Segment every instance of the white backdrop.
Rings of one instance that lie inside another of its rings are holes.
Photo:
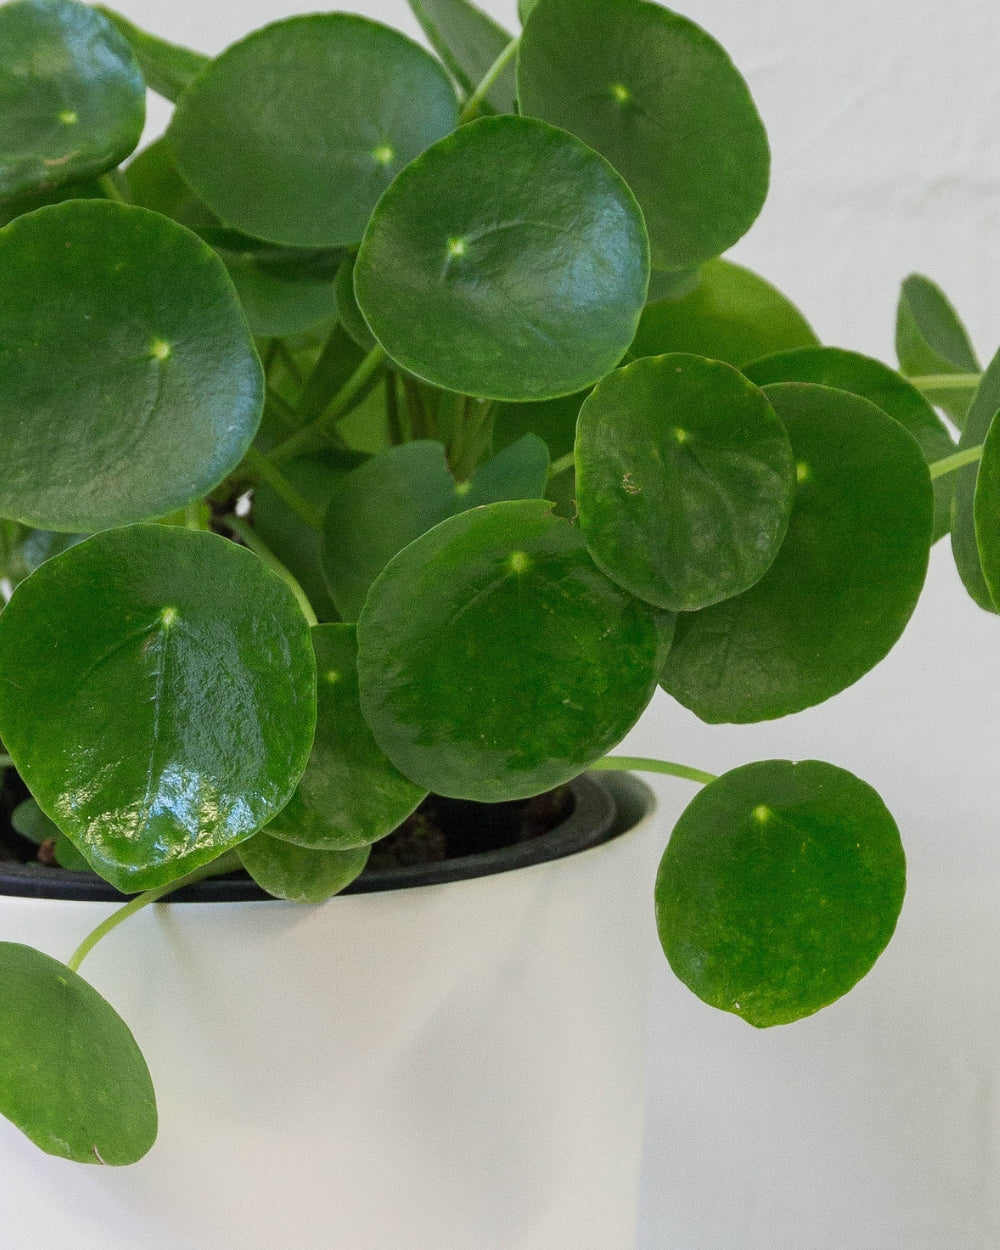
[[[675,758],[716,772],[757,757],[822,758],[850,768],[879,788],[899,822],[909,854],[909,896],[896,938],[874,972],[851,996],[807,1022],[762,1033],[700,1004],[656,960],[647,1159],[639,1246],[641,1250],[981,1250],[1000,1245],[1000,1046],[997,783],[1000,776],[1000,623],[965,600],[944,543],[935,551],[926,594],[899,647],[881,667],[832,704],[761,727],[707,727],[661,696],[626,743],[629,752]],[[894,311],[899,282],[912,269],[934,276],[955,299],[986,359],[1000,342],[1000,125],[1000,77],[995,70],[1000,8],[977,0],[781,0],[692,0],[681,9],[720,39],[748,78],[772,138],[773,192],[759,223],[731,255],[772,279],[800,305],[824,341],[891,359]],[[119,0],[123,13],[158,33],[211,53],[253,27],[299,10],[291,0]],[[404,0],[354,0],[348,6],[419,35]],[[658,787],[668,815],[676,815],[692,788],[675,781]],[[512,27],[516,0],[486,0],[485,8]]]

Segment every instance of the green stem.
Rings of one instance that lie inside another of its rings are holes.
[[[281,472],[275,467],[270,458],[251,446],[247,451],[244,458],[245,462],[260,480],[270,485],[282,500],[311,528],[318,532],[323,530],[323,512],[307,500]]]
[[[979,445],[960,450],[949,456],[933,462],[929,466],[930,476],[933,481],[942,476],[959,469],[980,459],[983,451],[983,445]]]
[[[591,770],[615,770],[642,771],[668,775],[705,784],[709,784],[717,779],[715,775],[680,764],[640,757],[606,756],[591,765]]]
[[[109,174],[103,174],[98,179],[98,184],[106,197],[110,200],[117,203],[125,203],[127,202]]]
[[[386,351],[378,344],[365,358],[318,418],[278,444],[269,455],[272,465],[279,464],[305,451],[312,450],[318,439],[326,436],[336,422],[351,409],[355,401],[386,360]]]
[[[549,479],[553,478],[573,467],[575,462],[575,452],[569,452],[551,463],[548,473]]]
[[[248,548],[270,568],[285,581],[294,595],[305,618],[310,626],[317,626],[318,620],[307,595],[298,581],[286,566],[280,561],[246,521],[234,515],[227,515],[222,522],[234,533],[238,535]]]
[[[390,441],[395,446],[402,444],[404,440],[400,413],[397,383],[397,374],[390,372],[386,378],[385,392],[386,400],[387,419]]]
[[[198,499],[188,503],[185,507],[185,527],[191,530],[200,531],[206,529],[202,522],[201,509],[201,503]]]
[[[203,879],[239,868],[240,862],[235,852],[231,852],[193,870],[180,878],[136,896],[100,924],[87,936],[67,962],[67,967],[76,973],[87,955],[105,936],[138,911],[179,889]]]
[[[463,107],[459,117],[459,125],[463,124],[474,118],[481,104],[505,68],[518,51],[520,37],[516,37],[503,49]]]
[[[982,377],[981,373],[956,373],[954,374],[940,374],[913,376],[906,378],[912,385],[926,394],[961,390],[977,390]]]

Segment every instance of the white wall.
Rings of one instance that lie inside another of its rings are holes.
[[[910,856],[910,894],[896,938],[873,974],[843,1002],[796,1026],[760,1033],[699,1003],[656,962],[648,1158],[640,1250],[985,1250],[1000,1244],[1000,994],[998,794],[1000,779],[1000,623],[964,599],[945,544],[936,549],[925,598],[894,655],[855,688],[826,706],[766,726],[707,727],[662,697],[627,742],[629,751],[678,759],[716,772],[756,757],[823,758],[852,769],[879,789],[896,815]],[[954,296],[986,358],[1000,341],[1000,77],[994,69],[1000,38],[1000,8],[979,0],[786,0],[691,0],[682,10],[720,38],[748,77],[770,132],[774,152],[773,193],[760,221],[733,254],[777,283],[800,304],[824,340],[890,359],[898,281],[913,269],[931,274]],[[212,52],[253,26],[297,10],[291,0],[119,0],[124,13],[162,34]],[[417,33],[404,0],[356,0],[348,6]],[[676,815],[692,788],[678,782],[658,786],[668,813]],[[513,25],[514,0],[486,0],[490,12]]]

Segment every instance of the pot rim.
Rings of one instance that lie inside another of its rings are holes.
[[[628,832],[655,808],[655,797],[648,785],[629,773],[603,772],[580,775],[568,783],[574,800],[573,810],[558,826],[531,840],[471,855],[436,862],[366,871],[336,896],[382,892],[460,881],[498,874],[556,860],[604,845]],[[135,896],[121,893],[97,875],[31,863],[0,866],[0,896],[119,903]],[[206,879],[168,895],[164,902],[278,902],[245,874]]]

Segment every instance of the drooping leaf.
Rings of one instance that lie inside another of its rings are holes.
[[[15,0],[0,6],[0,167],[0,201],[103,174],[123,161],[139,142],[145,119],[145,83],[127,42],[100,12],[75,0]]]
[[[896,420],[914,436],[929,464],[953,453],[956,447],[944,424],[921,393],[897,373],[879,361],[855,352],[829,347],[816,347],[791,350],[766,357],[745,367],[742,372],[759,386],[782,382],[803,381],[838,388],[868,399]],[[953,474],[941,476],[934,484],[935,502],[934,541],[949,531],[951,518],[951,503],[954,491]]]
[[[703,265],[698,286],[684,298],[663,300],[649,304],[643,313],[635,339],[630,350],[633,357],[653,356],[673,352],[687,352],[726,362],[739,368],[771,353],[816,345],[819,341],[800,313],[778,290],[751,271],[722,259]]]
[[[197,52],[170,42],[143,30],[118,13],[102,5],[95,8],[113,24],[129,44],[148,86],[169,101],[176,103],[180,96],[210,63],[210,58]]]
[[[933,495],[926,465],[913,438],[873,403],[842,391],[801,382],[765,387],[765,393],[788,430],[797,464],[797,492],[787,537],[771,569],[745,594],[680,618],[661,681],[667,690],[705,721],[744,723],[775,718],[818,704],[853,683],[880,661],[897,641],[917,602],[926,572],[932,529]]]
[[[87,531],[166,515],[208,492],[239,463],[260,421],[263,385],[260,365],[240,306],[221,261],[189,231],[146,209],[103,201],[69,201],[16,220],[0,232],[0,462],[0,513],[48,530]]]
[[[583,404],[578,421],[576,449],[576,497],[582,531],[591,555],[602,570],[625,589],[657,607],[688,612],[737,595],[757,582],[774,560],[787,530],[795,489],[795,465],[787,433],[766,397],[731,366],[684,353],[638,360],[603,379]]]
[[[148,1152],[157,1135],[156,1097],[146,1063],[128,1027],[109,1004],[89,984],[63,964],[27,946],[2,941],[0,957],[0,1111],[46,1153],[82,1163],[120,1165],[132,1164]]]
[[[526,21],[519,50],[517,80],[520,111],[571,131],[607,158],[629,183],[644,212],[655,270],[686,270],[721,254],[747,231],[759,213],[767,194],[770,160],[766,134],[746,84],[723,48],[697,24],[648,0],[540,0]]]
[[[275,897],[298,903],[320,903],[340,892],[363,871],[370,854],[370,846],[341,850],[318,850],[302,847],[261,832],[241,845],[238,852],[244,867],[257,884]]]
[[[431,45],[440,57],[465,94],[471,94],[513,37],[469,0],[409,0],[410,6]],[[516,81],[514,64],[510,63],[487,93],[487,101],[498,113],[516,112]]]
[[[448,517],[481,504],[510,499],[540,498],[545,488],[548,465],[547,449],[538,438],[529,434],[477,470],[468,482],[457,482],[448,467],[443,444],[428,440],[417,440],[387,449],[354,470],[331,497],[324,524],[323,567],[334,603],[345,620],[357,620],[372,582],[399,550]]]
[[[265,26],[229,48],[197,79],[179,102],[168,134],[182,175],[221,219],[255,237],[293,246],[330,247],[358,243],[377,199],[402,168],[457,124],[457,99],[443,68],[424,50],[395,30],[353,14],[327,13],[295,17]]]
[[[355,267],[355,291],[367,323],[391,356],[411,372],[443,388],[481,397],[516,401],[549,398],[585,388],[616,366],[633,338],[648,281],[648,251],[641,213],[628,187],[604,159],[571,136],[539,121],[509,116],[479,119],[438,143],[404,170],[379,202],[361,246]]]
[[[913,273],[902,284],[897,312],[896,349],[902,372],[911,376],[980,373],[981,367],[964,326],[942,290],[928,278]],[[960,429],[964,426],[973,391],[963,387],[934,393],[934,401],[944,409]]]
[[[381,749],[406,776],[438,794],[492,803],[532,795],[569,780],[618,743],[645,708],[654,687],[659,638],[651,610],[607,580],[590,560],[577,529],[548,513],[551,505],[540,500],[488,504],[446,520],[397,554],[373,585],[358,623],[358,665],[363,712]]]
[[[308,759],[315,722],[315,667],[307,625],[287,585],[248,551],[213,534],[165,526],[136,526],[102,532],[46,563],[18,587],[0,618],[0,736],[39,805],[76,844],[99,873],[122,891],[144,890],[169,882],[252,835],[285,806]]]
[[[658,930],[663,948],[677,976],[704,1001],[760,1027],[785,1024],[815,1012],[843,995],[868,973],[892,936],[905,893],[905,860],[896,823],[875,790],[847,771],[822,762],[765,761],[738,768],[711,783],[697,795],[678,821],[660,865],[655,892]]]
[[[950,474],[954,479],[954,496],[951,531],[952,550],[957,570],[971,598],[986,611],[997,612],[983,573],[976,534],[975,498],[979,464],[974,462]],[[957,446],[960,451],[979,446],[985,442],[996,412],[1000,409],[1000,350],[986,369],[974,396]]]
[[[359,702],[355,626],[348,624],[326,624],[313,627],[312,638],[316,656],[318,681],[317,729],[310,758],[292,799],[266,828],[267,835],[313,850],[343,851],[371,844],[394,830],[418,805],[428,792],[404,778],[380,751],[364,719]]]

